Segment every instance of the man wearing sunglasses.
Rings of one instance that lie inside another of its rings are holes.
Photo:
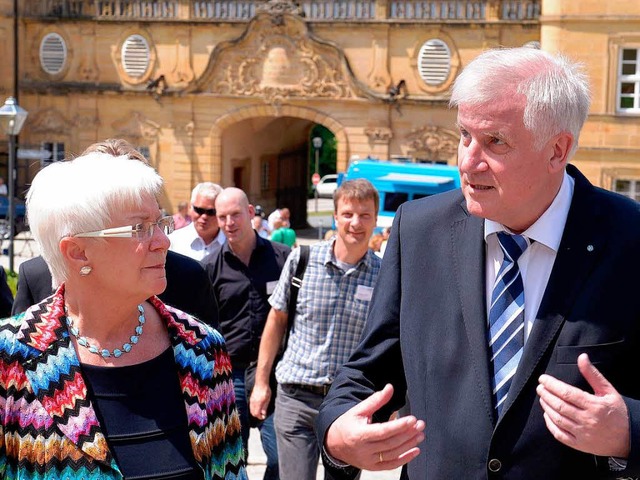
[[[224,233],[220,230],[216,216],[215,201],[222,189],[219,185],[211,182],[204,182],[197,185],[192,192],[189,213],[192,223],[181,229],[174,231],[169,237],[171,243],[170,250],[190,257],[196,260],[200,261],[213,252],[217,252],[226,240]]]

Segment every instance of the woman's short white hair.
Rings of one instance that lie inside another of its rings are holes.
[[[60,239],[78,233],[100,230],[111,227],[111,219],[115,212],[131,210],[141,208],[146,199],[158,197],[164,181],[152,168],[140,161],[130,159],[126,156],[113,156],[105,153],[93,152],[68,161],[57,162],[41,170],[34,178],[26,198],[28,220],[31,231],[52,274],[53,286],[57,287],[68,278],[65,262],[59,248]]]
[[[553,55],[541,50],[529,47],[495,49],[484,52],[467,65],[455,81],[450,102],[451,106],[483,104],[519,94],[525,95],[526,101],[523,120],[525,126],[536,138],[536,147],[541,149],[549,139],[559,133],[568,131],[573,135],[574,143],[569,158],[573,155],[578,145],[580,131],[587,117],[590,104],[589,83],[581,65],[570,61],[562,55]]]

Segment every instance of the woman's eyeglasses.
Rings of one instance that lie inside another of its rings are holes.
[[[122,238],[135,238],[140,241],[145,241],[151,239],[153,235],[155,226],[159,228],[167,235],[174,231],[174,221],[172,216],[165,216],[155,222],[144,222],[129,226],[117,227],[96,231],[80,233],[71,236],[83,238],[85,237]]]
[[[195,212],[199,215],[203,215],[206,214],[209,216],[216,216],[216,210],[215,208],[211,209],[207,209],[199,207],[198,207],[194,205],[192,207]]]

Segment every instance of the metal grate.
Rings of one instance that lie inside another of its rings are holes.
[[[441,85],[449,77],[451,65],[450,66],[451,56],[449,48],[446,43],[438,39],[431,39],[424,43],[419,52],[418,59],[418,67],[420,76],[427,85],[434,86]]]
[[[67,48],[64,40],[58,33],[49,33],[43,37],[40,46],[39,54],[41,67],[47,73],[51,75],[59,74],[63,69],[65,65],[67,57]]]
[[[150,62],[150,49],[147,41],[143,36],[135,34],[128,37],[122,45],[121,55],[123,68],[127,75],[132,78],[140,78],[146,73]]]

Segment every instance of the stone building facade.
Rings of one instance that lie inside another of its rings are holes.
[[[448,88],[465,64],[486,48],[539,42],[544,50],[559,51],[584,62],[593,82],[593,107],[575,161],[595,183],[633,195],[640,176],[640,33],[640,4],[635,0],[608,2],[545,0],[338,0],[200,1],[178,0],[21,0],[17,25],[18,86],[16,91],[12,61],[0,65],[0,96],[19,95],[19,104],[30,113],[20,138],[21,157],[18,161],[18,191],[22,191],[43,163],[36,154],[44,149],[55,159],[75,155],[91,143],[109,137],[124,137],[143,150],[167,182],[162,205],[169,211],[188,196],[193,185],[204,180],[239,186],[266,209],[285,204],[291,207],[297,224],[305,215],[312,127],[319,124],[329,129],[336,139],[337,171],[344,171],[352,158],[403,156],[418,161],[456,162],[455,112],[448,109]],[[0,0],[0,55],[13,59],[14,0]]]

